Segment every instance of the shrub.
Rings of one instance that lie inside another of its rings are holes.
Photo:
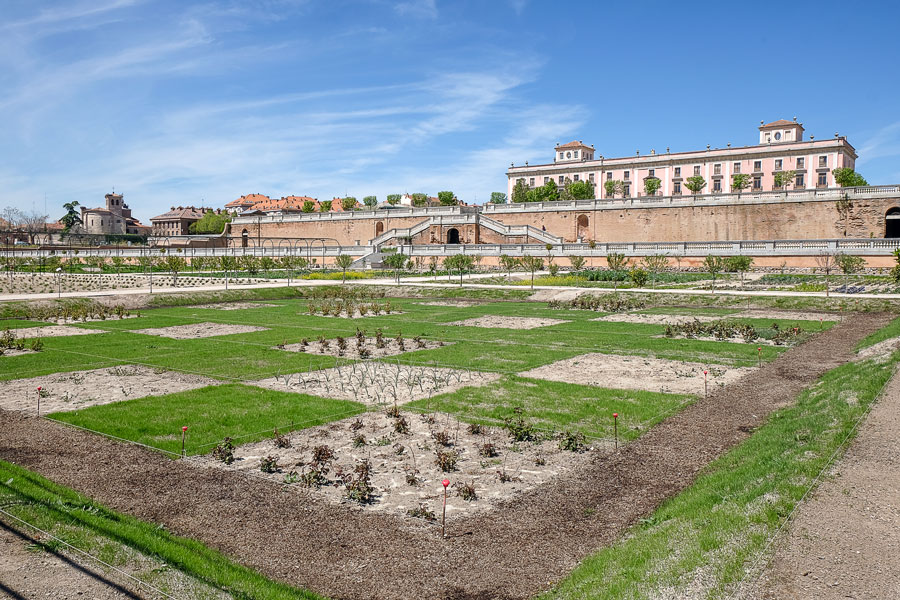
[[[38,352],[42,351],[44,344],[41,338],[36,338],[31,341],[30,348],[33,351]]]
[[[345,496],[350,500],[362,504],[367,504],[374,500],[375,489],[371,484],[371,462],[367,459],[362,459],[355,465],[353,474],[348,477],[344,482],[345,490]]]
[[[643,287],[646,285],[648,278],[648,274],[646,270],[642,268],[638,267],[633,267],[629,272],[629,277],[636,287]]]
[[[260,470],[264,473],[274,473],[278,471],[277,458],[270,455],[260,460]]]
[[[489,442],[486,442],[478,446],[478,451],[480,456],[487,458],[498,456],[498,452],[495,445]]]
[[[477,494],[473,482],[467,483],[459,482],[454,485],[459,497],[466,501],[472,501],[477,500]]]
[[[451,446],[453,444],[450,433],[445,430],[432,432],[432,437],[435,441],[438,444],[445,447]]]
[[[234,446],[231,437],[226,437],[222,442],[215,446],[211,453],[212,457],[228,465],[232,464],[234,461],[233,450],[234,452]]]
[[[507,431],[512,441],[516,442],[535,441],[540,438],[538,433],[532,424],[527,422],[522,415],[521,409],[515,409],[518,416],[513,418],[509,417],[504,420],[504,427]]]
[[[409,424],[405,417],[402,416],[394,420],[394,431],[399,434],[409,434]]]
[[[276,428],[273,433],[273,437],[276,448],[290,448],[291,444],[290,440],[285,436],[280,433]]]
[[[353,447],[362,447],[366,445],[366,439],[364,435],[360,433],[354,436],[352,440]]]
[[[574,452],[583,452],[585,449],[585,435],[580,432],[574,432],[566,430],[562,435],[559,444],[559,449]]]
[[[360,418],[356,418],[355,420],[350,423],[349,429],[352,431],[358,431],[364,427],[364,425]]]
[[[435,464],[444,472],[451,472],[457,470],[457,464],[459,457],[458,452],[451,450],[447,450],[437,449],[436,451]]]
[[[476,423],[468,424],[467,430],[470,434],[477,435],[481,435],[485,433],[485,427],[481,425]]]
[[[420,504],[418,507],[408,510],[407,513],[410,516],[414,518],[420,518],[424,519],[428,521],[436,521],[436,516],[434,512],[427,509],[427,508],[424,504]]]

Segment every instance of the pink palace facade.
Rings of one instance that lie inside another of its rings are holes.
[[[610,179],[623,182],[625,199],[645,196],[644,179],[657,178],[661,181],[657,196],[674,196],[691,194],[684,182],[694,175],[701,175],[707,183],[701,194],[730,193],[733,174],[742,173],[750,176],[751,187],[747,191],[770,191],[783,189],[775,186],[775,173],[779,171],[795,171],[796,175],[787,189],[818,189],[836,187],[832,170],[844,167],[853,168],[858,154],[843,135],[823,140],[803,139],[804,128],[794,117],[794,121],[780,120],[759,126],[759,143],[753,146],[731,147],[672,153],[657,153],[653,149],[649,155],[608,159],[596,153],[594,147],[575,141],[555,147],[553,163],[537,165],[511,166],[508,172],[508,194],[511,200],[514,186],[520,180],[532,188],[546,185],[550,180],[562,185],[566,178],[573,181],[586,180],[594,183],[596,198],[606,198],[604,183]]]

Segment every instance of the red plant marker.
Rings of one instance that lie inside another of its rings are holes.
[[[617,423],[618,413],[613,413],[614,423],[614,429],[615,445],[616,450],[618,446],[617,441]]]
[[[442,483],[444,490],[443,506],[442,515],[442,537],[446,538],[445,528],[446,518],[447,489],[450,483],[449,479],[443,479]]]
[[[757,348],[758,354],[758,367],[761,367],[761,346]]]
[[[185,451],[185,447],[186,431],[188,430],[188,426],[183,426],[182,429],[182,456],[186,455]]]
[[[37,415],[40,416],[40,405],[42,386],[38,386],[37,389]]]
[[[704,397],[706,398],[708,395],[708,381],[707,377],[708,373],[708,369],[703,371],[704,375]]]

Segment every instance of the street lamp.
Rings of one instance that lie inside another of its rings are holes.
[[[58,289],[58,298],[61,298],[61,285],[62,273],[62,269],[61,267],[57,267],[55,272],[57,281]]]

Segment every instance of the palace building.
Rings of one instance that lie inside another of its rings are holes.
[[[513,166],[507,171],[509,196],[512,197],[515,184],[520,181],[532,189],[552,181],[561,186],[567,180],[592,182],[597,199],[609,198],[605,184],[609,181],[621,182],[613,198],[638,198],[646,195],[677,196],[691,193],[685,185],[689,177],[700,176],[707,182],[702,194],[721,194],[731,192],[734,174],[748,175],[749,192],[836,188],[833,172],[836,168],[853,168],[857,157],[855,150],[843,135],[824,140],[804,139],[804,127],[795,120],[779,120],[759,126],[759,143],[751,146],[716,148],[685,152],[653,151],[643,156],[608,158],[596,153],[595,148],[578,141],[555,146],[553,163],[535,165]],[[777,172],[794,172],[790,181],[777,185]],[[650,179],[659,179],[657,192],[648,194],[645,182]]]

